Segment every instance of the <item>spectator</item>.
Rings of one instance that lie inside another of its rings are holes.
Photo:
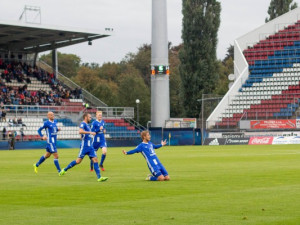
[[[31,84],[31,81],[29,77],[27,77],[26,80],[27,84]]]
[[[18,125],[23,126],[22,118],[18,118],[17,123]]]
[[[6,134],[6,127],[3,127],[2,134],[2,139],[5,140]]]
[[[21,137],[21,141],[25,140],[24,139],[24,135],[25,136],[23,127],[21,127],[20,132]]]
[[[18,125],[18,122],[16,116],[13,120],[13,125],[16,126]]]
[[[4,109],[2,112],[2,122],[6,122],[6,111]]]
[[[9,119],[8,122],[9,127],[15,126],[14,125],[13,120],[11,119]]]
[[[14,131],[8,131],[8,136],[9,150],[14,150],[15,148],[15,140],[16,132]]]

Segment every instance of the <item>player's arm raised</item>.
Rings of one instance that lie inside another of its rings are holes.
[[[154,145],[153,143],[153,148],[156,149],[160,148],[165,145],[167,144],[167,140],[165,140],[163,141],[162,139],[161,144],[157,145]]]

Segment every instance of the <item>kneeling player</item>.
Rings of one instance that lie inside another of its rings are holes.
[[[142,153],[147,162],[149,169],[152,174],[147,177],[146,180],[155,181],[166,181],[170,180],[168,173],[164,167],[159,160],[154,150],[166,145],[166,139],[165,141],[161,141],[161,145],[155,145],[150,142],[151,137],[149,133],[149,131],[144,131],[141,133],[141,137],[143,141],[143,142],[138,145],[134,150],[128,151],[123,150],[124,155],[130,155],[136,153]]]

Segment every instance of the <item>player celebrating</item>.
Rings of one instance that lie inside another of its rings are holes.
[[[109,178],[105,177],[101,177],[96,152],[94,151],[93,144],[93,137],[96,133],[91,131],[91,129],[88,124],[91,120],[91,115],[88,113],[84,113],[83,117],[83,121],[80,125],[79,130],[79,134],[81,134],[81,138],[82,140],[80,148],[80,151],[77,159],[72,161],[68,166],[60,171],[60,175],[64,175],[66,172],[68,170],[76,165],[81,163],[82,159],[87,155],[93,160],[94,166],[98,181],[101,182],[101,181],[105,181]]]
[[[94,141],[93,146],[96,152],[97,150],[98,152],[99,146],[102,150],[102,153],[101,160],[99,165],[101,170],[104,171],[105,171],[103,164],[106,157],[107,150],[107,146],[105,138],[105,134],[106,130],[105,127],[105,123],[102,119],[102,111],[97,111],[96,114],[96,119],[92,124],[92,129],[91,127],[92,132],[95,132],[96,134],[94,138]],[[92,172],[93,170],[93,163],[91,159],[91,163],[90,166]]]
[[[155,145],[150,142],[151,137],[149,133],[149,131],[144,131],[141,133],[141,137],[143,141],[143,142],[138,145],[134,150],[128,151],[123,150],[124,155],[130,155],[136,153],[142,153],[147,162],[149,169],[152,174],[147,177],[146,180],[155,181],[166,181],[170,180],[168,173],[157,157],[155,152],[154,149],[157,149],[167,144],[166,139],[165,141],[161,141],[161,145]]]
[[[48,111],[47,116],[49,120],[44,122],[44,125],[38,129],[38,134],[41,136],[43,140],[47,140],[46,153],[40,159],[37,163],[33,164],[34,170],[36,174],[38,171],[38,167],[48,158],[53,154],[54,158],[54,163],[59,173],[61,171],[60,166],[58,160],[58,155],[56,146],[57,136],[57,132],[61,129],[57,128],[57,124],[54,120],[54,114],[53,112],[49,112]],[[44,128],[46,131],[46,135],[43,135],[41,131],[43,130]]]

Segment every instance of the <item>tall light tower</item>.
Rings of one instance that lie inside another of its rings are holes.
[[[168,50],[167,23],[167,6],[166,0],[152,0],[152,36],[151,59],[151,127],[165,127],[165,121],[170,119],[170,108],[169,85],[169,73]]]

